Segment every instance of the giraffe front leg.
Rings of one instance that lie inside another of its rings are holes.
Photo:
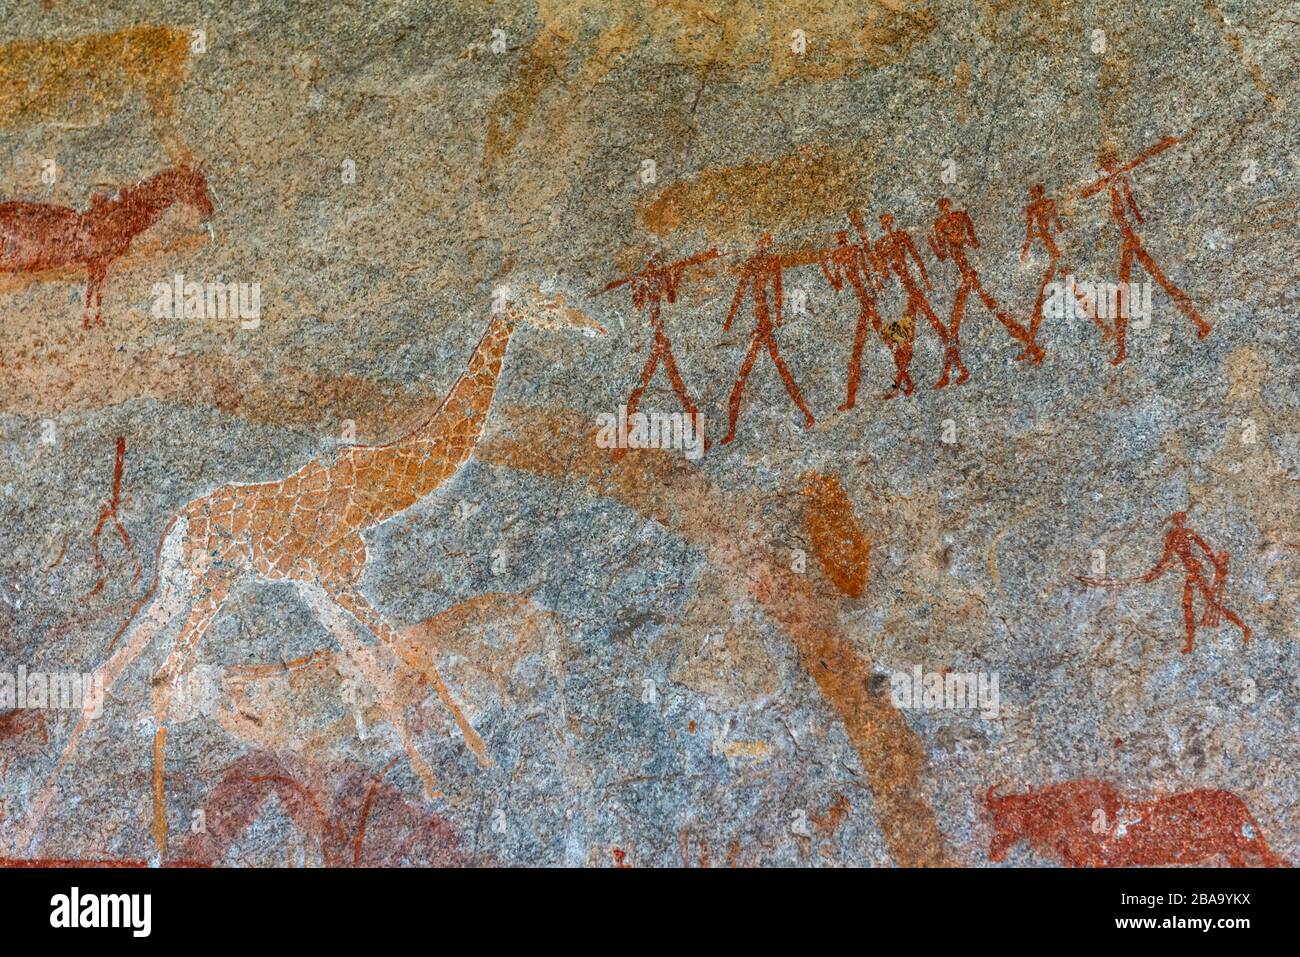
[[[299,592],[312,611],[334,638],[351,664],[366,680],[374,690],[387,718],[400,737],[402,747],[430,799],[441,797],[433,771],[417,748],[402,711],[395,682],[378,665],[370,648],[366,647],[353,633],[353,623],[347,619],[351,613],[337,600],[331,592],[315,581],[299,581],[298,586]]]
[[[405,641],[356,588],[341,589],[330,596],[334,602],[347,611],[395,651],[404,662],[428,679],[460,728],[467,747],[474,753],[480,765],[486,768],[493,766],[481,738],[472,726],[451,694],[429,654]]]

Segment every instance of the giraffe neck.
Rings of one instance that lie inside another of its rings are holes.
[[[403,512],[451,478],[469,458],[483,430],[516,320],[506,313],[495,315],[470,359],[468,367],[427,421],[400,439],[384,446],[357,448],[351,453],[356,476],[351,498],[369,514],[373,525]]]

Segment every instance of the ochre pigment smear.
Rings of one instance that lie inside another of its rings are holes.
[[[811,474],[806,481],[803,493],[809,498],[805,522],[812,552],[823,571],[841,593],[852,598],[860,598],[865,593],[871,567],[871,543],[859,524],[851,502],[838,476]]]
[[[175,100],[187,72],[191,38],[189,30],[160,26],[136,26],[113,32],[64,39],[25,38],[0,46],[0,127],[21,127],[46,123],[101,124],[135,97],[140,100],[146,116],[156,120],[170,120],[175,110]]]
[[[937,866],[951,863],[946,842],[927,799],[925,780],[926,758],[922,743],[887,696],[870,692],[871,663],[857,651],[840,627],[836,606],[814,587],[808,576],[790,570],[787,558],[751,530],[765,527],[756,504],[712,485],[703,475],[662,451],[644,450],[615,461],[598,449],[585,424],[537,409],[524,409],[511,416],[514,427],[509,434],[495,434],[478,447],[478,456],[490,463],[529,472],[559,482],[582,482],[595,494],[609,496],[684,537],[746,587],[766,613],[793,642],[802,668],[812,677],[825,700],[842,721],[862,763],[873,797],[878,823],[896,863],[905,866]]]

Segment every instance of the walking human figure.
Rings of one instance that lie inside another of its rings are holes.
[[[824,251],[820,259],[820,266],[829,283],[837,292],[843,290],[846,281],[852,288],[859,302],[859,313],[855,328],[854,340],[847,373],[847,393],[845,401],[838,408],[839,412],[854,408],[861,377],[861,359],[869,329],[874,329],[878,336],[882,334],[882,322],[876,303],[876,295],[884,286],[880,275],[885,269],[877,262],[874,250],[856,211],[852,211],[849,215],[860,236],[860,242],[849,243],[847,231],[841,229],[837,234],[837,245],[831,249]]]
[[[728,331],[744,299],[747,289],[752,291],[756,323],[752,339],[738,373],[729,401],[729,420],[727,433],[721,441],[725,445],[734,439],[744,386],[760,351],[766,348],[789,396],[805,417],[805,429],[815,424],[814,416],[808,408],[794,379],[780,355],[775,330],[782,325],[782,271],[788,264],[783,257],[772,252],[772,238],[770,233],[763,233],[756,254],[741,265],[741,277],[723,328]],[[769,290],[773,298],[772,306],[768,305]]]
[[[931,249],[940,261],[946,261],[950,256],[959,273],[960,281],[954,302],[952,317],[948,326],[949,338],[941,384],[946,384],[951,371],[957,371],[956,385],[965,382],[970,376],[960,356],[960,330],[968,297],[973,290],[987,309],[1024,347],[1017,358],[1040,362],[1043,357],[1042,349],[1031,339],[1029,331],[1004,312],[994,297],[984,288],[977,271],[967,258],[966,249],[980,247],[971,219],[965,210],[954,209],[949,198],[938,199],[939,214],[934,221],[933,231],[928,240]]]
[[[663,263],[660,254],[656,252],[641,270],[611,282],[593,295],[598,295],[625,284],[629,285],[634,309],[648,311],[652,334],[651,352],[642,370],[640,382],[633,390],[627,402],[627,414],[629,418],[636,412],[640,400],[661,362],[677,396],[687,414],[698,422],[699,411],[689,394],[677,365],[670,340],[665,329],[661,308],[663,301],[674,303],[682,272],[688,267],[717,257],[719,253],[715,248],[703,253],[668,264]]]
[[[1026,235],[1020,256],[1022,262],[1026,261],[1029,249],[1034,239],[1041,240],[1048,254],[1049,259],[1031,316],[1029,331],[1029,339],[1036,344],[1038,332],[1042,320],[1047,287],[1059,275],[1064,280],[1064,284],[1080,303],[1086,315],[1098,326],[1104,342],[1112,336],[1112,330],[1098,315],[1093,300],[1078,289],[1068,267],[1058,266],[1060,251],[1054,238],[1065,230],[1058,213],[1055,199],[1046,196],[1043,185],[1039,183],[1029,187],[1029,201],[1025,207]]]
[[[110,498],[103,506],[92,534],[93,563],[97,576],[95,584],[83,600],[95,596],[104,589],[105,581],[100,544],[101,535],[106,525],[111,525],[127,551],[134,566],[130,586],[134,588],[141,573],[141,565],[134,552],[130,535],[119,517],[119,510],[123,504],[122,487],[126,444],[124,436],[117,436],[115,461]]]
[[[893,351],[897,374],[893,387],[884,398],[891,399],[899,394],[910,395],[914,388],[910,372],[916,331],[915,320],[918,312],[924,314],[936,332],[946,354],[948,350],[949,336],[947,329],[938,318],[910,271],[909,260],[915,262],[926,288],[932,290],[933,286],[914,242],[906,231],[894,227],[892,213],[881,214],[879,221],[885,234],[876,243],[875,249],[877,260],[882,266],[882,275],[893,272],[906,294],[906,302],[903,316],[884,326],[880,335]],[[934,388],[943,388],[947,383],[947,373],[945,368],[945,376]]]
[[[1248,643],[1252,630],[1223,603],[1230,558],[1228,551],[1215,552],[1204,539],[1186,524],[1187,513],[1179,511],[1171,515],[1172,527],[1165,537],[1162,555],[1156,565],[1144,575],[1125,579],[1102,579],[1079,576],[1079,580],[1091,587],[1116,587],[1149,583],[1158,579],[1178,560],[1182,562],[1185,579],[1182,597],[1186,638],[1183,653],[1190,653],[1193,649],[1197,622],[1194,609],[1194,598],[1199,591],[1205,608],[1199,624],[1212,627],[1219,625],[1221,616],[1226,618],[1241,631],[1243,640]],[[1195,549],[1200,549],[1214,568],[1213,582],[1206,580],[1201,561],[1196,557]]]
[[[1126,163],[1119,164],[1112,144],[1104,144],[1099,151],[1099,164],[1105,175],[1081,191],[1081,196],[1087,198],[1105,189],[1109,191],[1112,217],[1121,234],[1119,281],[1121,290],[1128,290],[1134,258],[1141,263],[1151,277],[1155,279],[1173,299],[1178,308],[1197,326],[1198,338],[1205,338],[1213,327],[1203,319],[1188,296],[1164,274],[1152,259],[1134,228],[1134,221],[1141,225],[1145,220],[1135,201],[1127,173],[1147,160],[1181,141],[1180,137],[1167,137]],[[1122,363],[1126,356],[1126,336],[1128,320],[1127,303],[1122,300],[1115,321],[1116,353],[1112,360],[1113,366]]]

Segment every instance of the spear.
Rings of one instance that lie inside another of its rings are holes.
[[[641,270],[611,281],[600,289],[592,292],[590,296],[595,297],[641,277],[648,277],[658,272],[669,272],[683,270],[689,266],[697,264],[722,256],[715,247],[704,252],[678,261],[668,266],[657,266],[652,262],[647,263]]]
[[[1100,179],[1086,187],[1081,191],[1080,195],[1085,198],[1090,197],[1105,187],[1112,178],[1129,171],[1149,159],[1182,141],[1183,137],[1170,135],[1164,138],[1128,162],[1109,172]]]

